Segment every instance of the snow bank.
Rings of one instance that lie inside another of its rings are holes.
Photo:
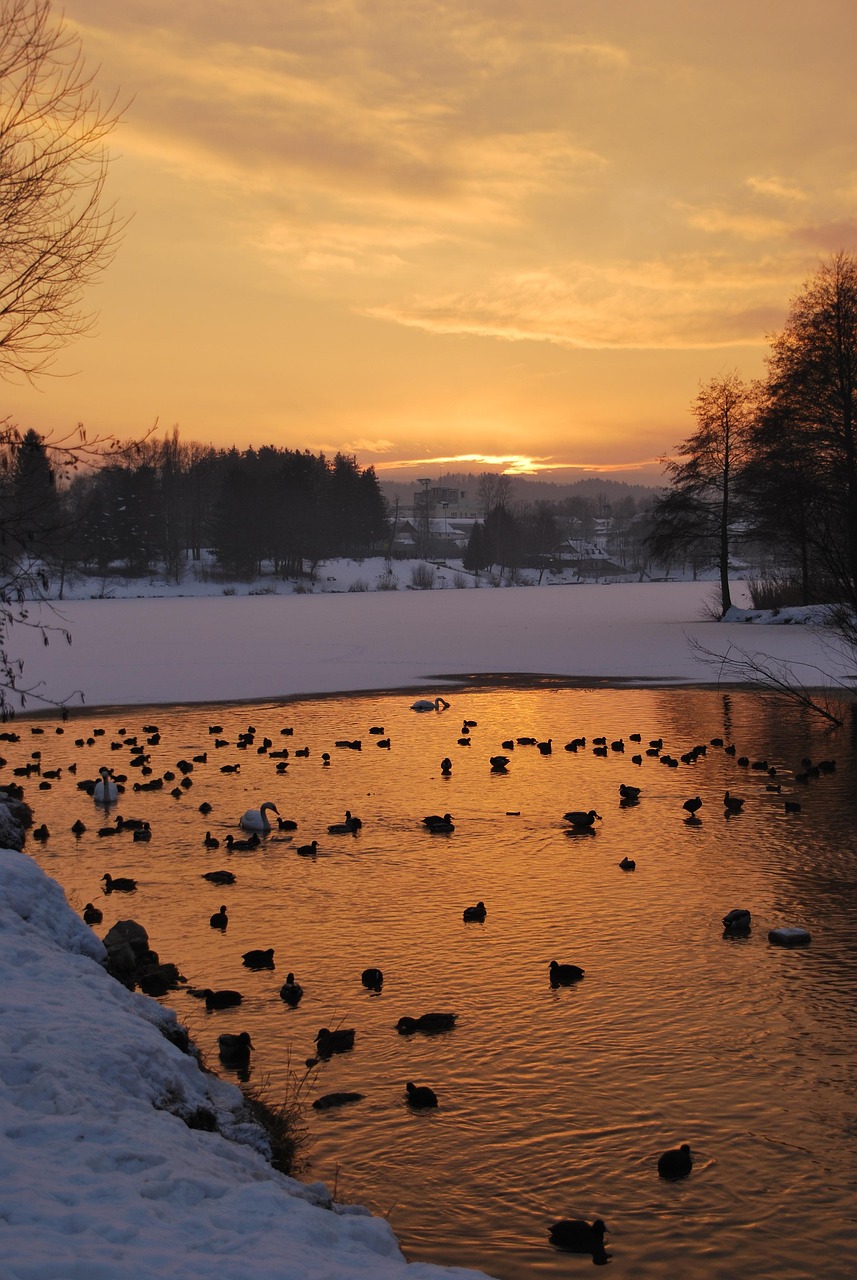
[[[3,1224],[2,1275],[10,1280],[207,1280],[215,1273],[219,1280],[317,1280],[475,1278],[480,1272],[405,1262],[389,1224],[362,1209],[332,1205],[323,1184],[305,1186],[274,1171],[264,1158],[267,1140],[260,1128],[244,1119],[240,1090],[200,1070],[196,1060],[166,1038],[178,1028],[174,1014],[146,997],[130,993],[103,971],[104,946],[68,907],[61,888],[24,855],[0,849],[0,1008],[4,1033],[0,1054],[0,1130],[3,1138],[0,1215]],[[185,1121],[201,1109],[215,1116],[219,1133],[190,1128]]]

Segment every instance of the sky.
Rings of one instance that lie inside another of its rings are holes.
[[[128,220],[119,254],[86,301],[99,314],[95,331],[60,354],[50,380],[4,387],[3,410],[22,426],[61,432],[76,424],[124,438],[178,427],[185,441],[346,451],[390,479],[492,468],[536,472],[564,481],[595,472],[654,484],[662,474],[658,460],[694,429],[690,408],[701,381],[736,369],[747,378],[763,375],[765,352],[801,285],[833,251],[857,249],[853,55],[857,18],[853,0],[725,0],[717,6],[690,0],[458,0],[453,4],[413,0],[212,0],[68,0],[64,10],[107,99],[115,91],[126,108],[111,141],[110,195]]]

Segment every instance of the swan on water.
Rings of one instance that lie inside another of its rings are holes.
[[[268,811],[278,814],[277,806],[272,802],[264,802],[259,809],[249,809],[240,817],[239,824],[244,830],[253,831],[260,831],[266,834],[271,831],[271,824],[267,815]]]
[[[438,696],[433,699],[422,698],[417,700],[411,704],[411,709],[418,712],[447,709],[452,705],[440,696]]]
[[[95,782],[92,794],[96,804],[108,804],[115,803],[118,798],[118,788],[116,782],[111,778],[109,770],[105,766],[99,769],[100,779]]]

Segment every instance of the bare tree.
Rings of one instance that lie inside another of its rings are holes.
[[[653,511],[654,528],[648,540],[652,552],[658,559],[668,559],[679,547],[686,551],[697,544],[720,570],[721,616],[731,607],[728,572],[735,508],[732,486],[736,474],[746,460],[748,434],[758,393],[755,384],[746,384],[734,373],[715,377],[701,387],[693,407],[698,426],[696,432],[677,447],[677,457],[662,459],[672,487],[655,503]]]
[[[0,0],[0,297],[0,378],[22,376],[30,380],[49,369],[59,348],[88,331],[94,319],[80,308],[83,292],[112,260],[121,229],[114,206],[103,201],[108,162],[106,139],[120,117],[115,98],[103,104],[85,63],[78,37],[51,17],[50,0]]]

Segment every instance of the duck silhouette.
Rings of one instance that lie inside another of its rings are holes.
[[[685,1177],[691,1172],[693,1163],[690,1146],[685,1143],[678,1148],[667,1150],[659,1156],[657,1164],[659,1177],[674,1180]]]

